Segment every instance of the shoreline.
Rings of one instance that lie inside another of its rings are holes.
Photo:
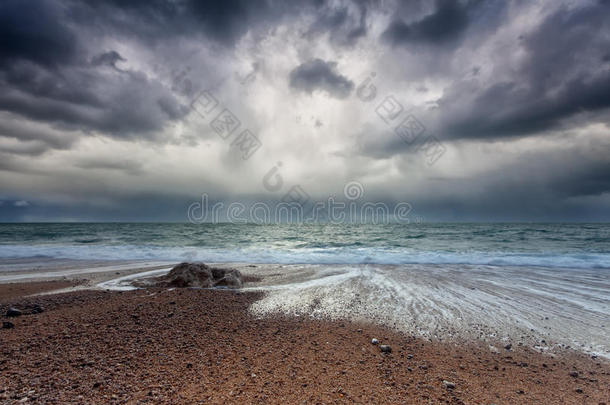
[[[0,399],[9,403],[27,399],[33,403],[75,401],[87,403],[255,402],[266,403],[295,402],[458,403],[530,403],[603,403],[610,395],[610,363],[568,350],[552,356],[521,347],[491,351],[482,343],[473,341],[455,342],[428,341],[373,324],[282,315],[255,317],[248,308],[261,297],[261,293],[232,290],[178,289],[172,290],[148,289],[123,292],[93,290],[11,299],[11,303],[23,306],[38,304],[46,309],[43,313],[10,318],[16,328],[2,330],[4,360],[0,365]],[[388,355],[370,342],[373,337],[392,347]]]
[[[287,315],[375,323],[426,339],[445,341],[479,341],[501,347],[507,344],[528,346],[539,352],[552,353],[574,348],[586,354],[610,358],[610,287],[603,273],[589,273],[579,270],[571,273],[557,269],[513,269],[460,265],[417,266],[411,265],[398,266],[365,264],[361,265],[302,265],[230,263],[207,263],[224,268],[237,268],[248,280],[240,291],[265,293],[248,308],[256,317]],[[174,262],[126,261],[92,261],[57,259],[45,263],[38,257],[0,264],[0,282],[41,282],[53,280],[74,283],[54,292],[70,292],[82,290],[108,290],[127,291],[135,288],[129,283],[143,276],[161,275],[172,268]]]

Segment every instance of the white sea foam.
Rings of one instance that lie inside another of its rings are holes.
[[[256,287],[266,292],[265,297],[252,305],[251,311],[258,316],[280,313],[374,321],[419,336],[442,339],[505,339],[539,347],[568,346],[610,358],[610,275],[607,270],[578,270],[538,268],[511,268],[491,266],[435,265],[411,265],[395,266],[360,265],[356,266],[285,266],[280,276],[276,267],[257,270],[262,276],[269,275],[267,285]]]
[[[455,264],[509,266],[530,266],[591,269],[596,268],[610,268],[610,253],[534,253],[530,254],[497,252],[428,252],[424,251],[414,252],[404,249],[382,249],[377,247],[355,248],[351,247],[339,248],[266,249],[258,248],[228,249],[191,247],[160,247],[156,246],[104,245],[87,246],[79,245],[0,245],[0,258],[24,258],[36,256],[85,260],[147,260],[225,262],[229,260],[237,262],[254,263],[309,264],[361,264],[365,263],[378,264]]]
[[[167,268],[154,270],[142,272],[120,277],[97,284],[98,288],[116,291],[128,291],[138,289],[132,285],[133,280],[139,279],[160,276],[168,273],[172,268]]]

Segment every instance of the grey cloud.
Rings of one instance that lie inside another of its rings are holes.
[[[529,2],[480,1],[327,1],[231,0],[227,1],[163,0],[39,0],[34,7],[25,1],[6,0],[0,4],[0,184],[7,197],[0,219],[65,217],[100,220],[185,220],[185,210],[197,195],[171,195],[168,189],[224,190],[236,200],[250,198],[242,192],[263,164],[283,158],[287,174],[304,162],[288,163],[290,153],[309,139],[336,128],[337,170],[376,180],[367,186],[367,198],[377,189],[380,200],[396,193],[401,183],[385,183],[402,172],[405,187],[413,187],[412,177],[423,180],[412,202],[419,212],[431,218],[464,219],[608,218],[609,163],[592,151],[566,145],[566,152],[540,150],[534,155],[518,147],[502,149],[515,154],[512,164],[497,166],[493,158],[480,162],[482,170],[468,178],[449,179],[450,171],[460,172],[459,159],[470,159],[471,155],[451,155],[442,177],[428,178],[423,157],[398,137],[374,112],[375,106],[391,92],[407,107],[407,91],[425,107],[412,110],[429,131],[459,150],[461,143],[452,140],[469,139],[468,145],[499,139],[517,144],[520,140],[503,138],[531,136],[531,143],[545,146],[547,133],[578,125],[610,122],[610,74],[608,2],[585,2],[562,7],[549,0],[539,14],[526,16]],[[259,95],[279,95],[270,79],[277,75],[277,42],[284,46],[283,29],[295,43],[285,43],[287,53],[303,58],[287,78],[293,91],[311,94],[317,90],[344,101],[332,105],[351,113],[360,105],[364,112],[346,126],[344,117],[320,116],[321,128],[313,118],[288,147],[273,135],[292,126],[270,127],[267,112],[248,104]],[[185,120],[180,136],[170,129],[189,112],[181,86],[171,82],[172,70],[178,73],[189,64],[193,87],[211,86],[221,102],[237,114],[243,125],[268,140],[262,150],[269,159],[261,163],[255,158],[239,165],[221,153],[231,148],[229,141],[222,143],[205,121]],[[76,148],[82,138],[100,135],[130,141],[146,140],[141,156],[161,160],[154,165],[125,158],[107,159],[80,157],[92,145],[85,141]],[[348,61],[353,75],[376,72],[377,99],[367,105],[349,97],[355,84],[336,68],[338,59]],[[208,142],[211,149],[221,144],[220,158],[212,155],[212,149],[202,150],[211,174],[220,167],[232,176],[199,176],[190,170],[201,162],[187,162],[180,155],[185,139]],[[256,86],[237,86],[226,70],[264,59],[265,55],[273,55],[257,72]],[[325,179],[331,166],[319,163],[314,170],[302,169],[303,176],[321,176],[316,192],[327,192],[333,181]],[[169,167],[182,179],[179,185],[168,187],[164,177],[150,179],[146,170]],[[410,169],[387,174],[380,170],[388,157]],[[505,18],[527,18],[530,32],[514,32],[520,23],[505,25]],[[64,153],[75,167],[61,167],[50,150],[72,150]],[[16,208],[14,201],[30,200],[31,206]],[[151,143],[171,143],[177,147],[157,147]],[[370,44],[375,39],[395,47],[389,51],[382,43]],[[380,38],[363,38],[381,29]],[[357,124],[361,134],[348,139]],[[608,150],[608,144],[594,144],[597,150]],[[54,201],[75,201],[71,204],[50,203]],[[510,53],[500,46],[509,43]],[[589,205],[577,201],[594,201]]]
[[[118,52],[114,51],[108,51],[95,56],[92,60],[92,63],[94,66],[105,65],[111,66],[116,68],[116,63],[122,61],[126,61]]]
[[[401,45],[417,43],[438,44],[448,42],[456,39],[465,30],[468,25],[468,16],[467,7],[454,0],[437,0],[434,12],[417,21],[410,23],[406,23],[401,19],[394,19],[381,36],[392,45]]]
[[[159,139],[159,132],[188,113],[188,108],[179,101],[173,93],[162,84],[142,73],[117,69],[117,63],[127,60],[114,49],[84,57],[96,37],[105,36],[133,38],[140,43],[158,43],[180,37],[203,38],[229,47],[246,33],[257,28],[263,23],[276,23],[287,17],[295,18],[304,13],[319,13],[327,8],[315,0],[297,4],[265,0],[248,1],[244,0],[175,2],[162,0],[146,1],[112,1],[108,2],[43,0],[34,8],[21,1],[8,0],[0,5],[0,75],[0,84],[5,89],[0,96],[0,110],[12,112],[26,118],[85,132],[97,131],[113,137]],[[354,84],[332,71],[330,64],[328,69],[320,74],[318,83],[338,97],[344,97],[351,92]]]
[[[503,165],[478,175],[475,182],[470,178],[452,178],[428,180],[428,186],[431,192],[414,197],[413,205],[424,215],[438,220],[459,221],[477,220],[506,221],[589,221],[610,220],[610,214],[603,199],[610,194],[610,180],[607,175],[610,171],[610,160],[595,158],[583,148],[572,149],[550,155],[543,152],[526,153],[508,165]]]
[[[83,159],[75,164],[76,167],[84,169],[94,169],[109,170],[118,171],[126,173],[130,175],[136,175],[142,173],[142,164],[136,161],[121,160],[103,159]]]
[[[16,119],[11,119],[11,117],[6,115],[0,115],[0,137],[8,138],[12,138],[22,142],[37,142],[42,145],[46,145],[48,148],[59,149],[68,149],[77,139],[77,135],[64,131],[58,131],[38,126],[34,127]]]
[[[197,36],[224,46],[231,47],[246,33],[260,28],[264,30],[268,28],[265,24],[274,24],[289,16],[298,16],[302,11],[315,12],[318,1],[289,2],[270,0],[236,0],[214,1],[187,0],[178,2],[161,0],[145,1],[123,1],[113,0],[108,2],[88,1],[72,1],[71,13],[75,18],[93,20],[98,23],[95,28],[101,31],[111,29],[128,36],[136,36],[140,39],[151,42],[162,41],[172,37]]]
[[[592,5],[570,10],[563,8],[552,14],[531,34],[522,38],[528,56],[512,81],[499,81],[483,88],[476,80],[458,81],[448,88],[438,104],[442,135],[449,138],[483,138],[487,139],[510,136],[521,136],[564,126],[571,126],[567,119],[578,114],[595,112],[610,107],[610,66],[599,61],[610,45],[610,24],[606,16],[610,11],[610,3],[599,2]]]
[[[0,172],[26,173],[30,173],[35,174],[37,170],[32,168],[28,161],[24,161],[13,153],[0,150]]]
[[[322,8],[317,14],[317,18],[311,26],[306,34],[308,38],[315,38],[321,34],[329,33],[331,43],[341,46],[351,46],[355,44],[357,40],[366,35],[368,31],[367,24],[367,14],[368,10],[365,2],[352,2],[337,8]]]
[[[6,153],[18,155],[23,155],[38,156],[46,152],[50,149],[47,145],[41,142],[37,141],[31,141],[27,142],[22,142],[18,144],[14,145],[2,145],[0,142],[0,151]]]
[[[165,86],[138,72],[112,70],[108,72],[90,67],[73,67],[57,73],[30,66],[24,68],[20,75],[12,73],[14,69],[4,75],[4,81],[7,91],[0,95],[0,110],[8,111],[35,120],[64,125],[71,130],[99,131],[115,137],[130,138],[138,137],[151,138],[157,137],[156,131],[162,130],[169,122],[177,120],[184,116],[188,111]]]
[[[76,57],[77,45],[76,36],[62,23],[63,17],[61,9],[56,2],[42,0],[35,3],[17,0],[5,0],[0,3],[0,66],[6,66],[18,60],[28,60],[51,68],[70,62]]]
[[[304,63],[299,66],[292,71],[289,76],[290,86],[298,90],[306,92],[310,94],[317,90],[321,90],[326,92],[332,97],[342,99],[348,97],[354,88],[354,83],[336,71],[336,62],[326,62],[320,59],[315,59]]]

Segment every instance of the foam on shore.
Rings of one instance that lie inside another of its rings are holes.
[[[396,266],[360,265],[356,266],[283,266],[282,270],[274,266],[258,269],[256,273],[266,278],[265,284],[254,288],[268,292],[265,297],[252,305],[251,312],[261,316],[276,313],[345,319],[373,321],[418,336],[439,339],[478,339],[496,341],[518,342],[544,350],[569,347],[610,358],[610,284],[607,270],[579,270],[482,266],[434,266],[410,265]]]

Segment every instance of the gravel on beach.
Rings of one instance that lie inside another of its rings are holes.
[[[554,357],[514,345],[511,350],[492,351],[488,346],[472,342],[454,343],[425,341],[374,325],[281,316],[258,319],[249,314],[248,306],[261,295],[236,291],[183,289],[150,289],[126,292],[82,291],[33,297],[0,296],[2,315],[11,306],[25,310],[24,315],[10,319],[14,327],[0,330],[0,403],[263,403],[497,403],[590,403],[595,404],[608,403],[610,396],[610,366],[608,361],[569,351]],[[37,305],[45,310],[39,313],[27,311]],[[380,344],[392,348],[382,353]],[[380,345],[370,344],[375,337]]]

